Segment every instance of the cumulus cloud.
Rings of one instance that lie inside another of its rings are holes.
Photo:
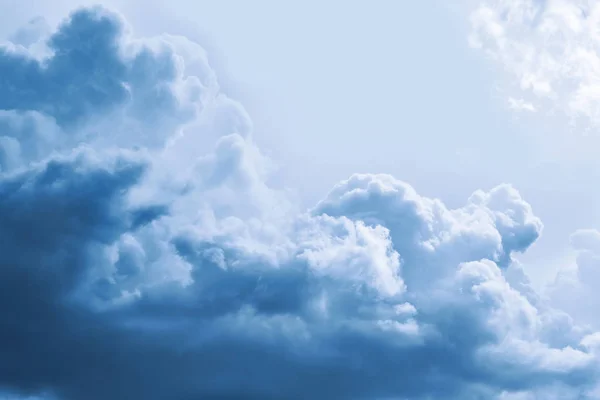
[[[554,281],[548,288],[548,295],[555,306],[566,311],[581,324],[597,329],[600,327],[600,322],[596,310],[600,303],[600,297],[597,293],[597,287],[600,282],[600,232],[594,229],[581,229],[571,235],[571,245],[574,255],[572,263],[566,265],[559,270]]]
[[[600,73],[598,52],[600,44],[598,25],[600,18],[600,3],[596,1],[580,0],[485,0],[471,15],[472,30],[469,40],[471,46],[480,49],[500,66],[508,75],[507,84],[509,92],[515,96],[510,102],[512,108],[532,111],[536,109],[557,110],[565,111],[570,118],[576,119],[583,118],[594,126],[600,123],[600,110],[598,106]]]
[[[40,40],[51,52],[41,59],[25,44],[9,43],[0,50],[0,146],[0,354],[0,389],[19,398],[93,399],[158,399],[233,398],[237,399],[524,398],[592,398],[598,371],[598,338],[534,293],[513,255],[527,250],[541,234],[543,224],[516,189],[509,185],[475,191],[462,208],[451,209],[438,200],[421,196],[409,185],[385,174],[356,174],[339,183],[313,208],[301,213],[285,192],[267,185],[270,163],[253,141],[252,123],[241,105],[223,95],[201,48],[181,37],[137,38],[121,16],[100,7],[77,10]],[[199,146],[201,134],[215,139],[211,147]],[[595,244],[595,239],[582,239],[576,243]]]

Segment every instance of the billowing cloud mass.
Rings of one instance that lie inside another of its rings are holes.
[[[600,282],[600,232],[593,229],[583,229],[571,234],[571,246],[574,252],[574,261],[570,264],[564,265],[559,271],[553,283],[549,286],[547,295],[552,302],[566,311],[581,324],[596,329],[600,329],[600,317],[597,311],[600,304],[600,298],[597,287]]]
[[[251,121],[241,105],[223,95],[201,47],[180,36],[138,38],[119,15],[99,7],[77,10],[53,31],[38,19],[0,49],[0,387],[8,398],[76,400],[135,399],[594,399],[599,369],[599,335],[535,293],[513,255],[527,250],[540,236],[543,224],[517,190],[509,185],[475,191],[461,208],[451,209],[438,200],[421,196],[409,185],[388,175],[356,174],[340,182],[313,208],[301,212],[285,191],[267,185],[270,163],[253,142]],[[577,246],[598,250],[598,232],[575,235]]]
[[[485,0],[471,15],[472,32],[469,39],[471,45],[482,50],[504,70],[508,73],[506,88],[510,92],[509,105],[516,110],[535,111],[540,108],[550,111],[558,110],[566,112],[569,117],[575,119],[583,118],[594,126],[600,125],[600,55],[600,2],[593,0]]]

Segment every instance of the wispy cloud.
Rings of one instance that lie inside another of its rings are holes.
[[[472,30],[469,40],[470,45],[481,50],[507,74],[505,83],[514,98],[541,109],[563,110],[571,119],[583,118],[596,127],[600,121],[600,58],[597,53],[600,48],[600,32],[597,25],[600,20],[600,2],[584,0],[485,0],[471,15]]]
[[[535,106],[531,103],[526,101],[523,99],[516,99],[512,97],[509,97],[508,102],[510,108],[517,111],[521,111],[536,112],[537,110]]]

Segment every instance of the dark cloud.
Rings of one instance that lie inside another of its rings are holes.
[[[62,143],[56,137],[51,149],[58,149],[61,144],[68,147],[82,141],[90,141],[90,136],[101,136],[96,142],[131,146],[150,145],[161,145],[165,137],[164,132],[193,117],[201,107],[202,97],[213,83],[209,75],[184,77],[181,57],[175,53],[177,47],[182,47],[182,41],[167,37],[145,42],[131,40],[129,29],[118,14],[97,7],[75,11],[49,37],[42,37],[48,54],[42,57],[19,46],[4,45],[0,49],[0,110],[5,110],[1,120],[8,121],[0,126],[0,135],[17,141],[26,140],[20,147],[29,152],[38,145],[26,141],[37,141],[35,127],[29,125],[27,136],[11,130],[8,125],[22,125],[23,116],[46,119],[48,123],[66,131]],[[3,144],[4,152],[16,151]],[[83,129],[86,122],[91,122],[93,126]],[[18,121],[11,123],[9,116]]]
[[[124,85],[127,73],[127,67],[122,61],[119,55],[119,39],[123,28],[117,17],[101,9],[76,11],[48,40],[48,46],[52,52],[52,56],[43,62],[33,59],[26,55],[4,48],[0,57],[0,73],[3,77],[0,88],[3,94],[0,98],[0,108],[7,110],[34,110],[43,112],[54,117],[61,125],[75,122],[84,116],[122,103],[127,98],[127,91]]]

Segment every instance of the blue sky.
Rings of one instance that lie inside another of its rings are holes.
[[[4,42],[0,58],[0,264],[4,332],[1,336],[0,386],[9,398],[78,399],[306,398],[325,399],[597,399],[599,321],[593,310],[600,300],[594,289],[599,280],[600,252],[597,140],[600,67],[599,3],[570,0],[498,0],[395,2],[351,2],[197,1],[144,2],[111,0],[98,7],[79,1],[1,0],[0,35]]]

